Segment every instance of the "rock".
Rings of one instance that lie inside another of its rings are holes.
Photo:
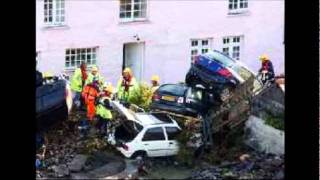
[[[254,116],[250,116],[248,121],[246,123],[246,136],[247,136],[246,140],[246,144],[256,150],[260,152],[275,154],[280,155],[284,154],[284,132],[265,124],[263,120]]]
[[[69,165],[69,167],[70,171],[74,172],[78,172],[82,170],[88,157],[89,156],[78,154],[80,155],[76,155],[73,159]]]
[[[64,164],[61,165],[52,167],[56,177],[63,177],[68,176],[70,172],[69,171],[68,167]]]

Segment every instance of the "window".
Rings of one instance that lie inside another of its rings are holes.
[[[120,19],[125,20],[131,21],[136,20],[141,20],[146,18],[146,9],[147,7],[146,0],[120,0]]]
[[[191,88],[189,88],[187,92],[186,98],[186,102],[189,103],[193,102],[194,103],[200,103],[202,100],[203,95],[202,91],[197,89]]]
[[[165,140],[164,132],[163,131],[162,127],[157,127],[155,128],[151,128],[146,131],[142,140],[143,141],[150,141],[161,140]]]
[[[228,9],[229,7],[229,12],[234,13],[232,12],[236,13],[241,12],[243,10],[247,10],[248,6],[248,0],[229,0],[229,4]]]
[[[194,60],[197,55],[206,53],[211,47],[211,43],[212,39],[195,39],[191,40],[191,61],[195,61]]]
[[[175,140],[175,139],[180,132],[181,132],[178,128],[174,127],[165,127],[168,138],[168,140]]]
[[[44,23],[47,25],[60,25],[64,24],[65,20],[65,1],[63,0],[44,0]]]
[[[241,36],[230,36],[228,37],[224,37],[223,39],[223,43],[222,52],[226,55],[233,58],[233,59],[240,60],[240,56]]]
[[[78,48],[76,49],[67,49],[66,52],[65,67],[68,68],[74,68],[79,67],[82,62],[84,62],[88,65],[92,65],[96,64],[97,59],[96,58],[97,48]]]

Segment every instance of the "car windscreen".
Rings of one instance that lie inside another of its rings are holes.
[[[233,70],[242,78],[245,80],[247,80],[252,76],[254,75],[248,70],[244,67],[240,66],[242,65],[235,64],[230,68]]]
[[[187,89],[188,88],[182,85],[164,85],[159,88],[159,92],[163,93],[167,93],[177,96],[184,96],[184,94]]]

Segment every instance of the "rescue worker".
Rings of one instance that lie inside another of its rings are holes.
[[[109,121],[112,120],[112,114],[110,110],[112,109],[111,102],[112,95],[113,91],[113,86],[110,84],[106,84],[108,85],[105,85],[104,89],[101,95],[100,96],[99,101],[96,107],[96,114],[98,118],[97,128],[99,129],[102,135],[106,135],[106,129],[107,131]]]
[[[260,68],[259,73],[261,73],[263,75],[262,79],[262,83],[264,84],[268,81],[274,82],[275,73],[274,72],[273,65],[269,58],[266,54],[264,54],[259,57],[259,58],[262,63],[262,67]]]
[[[80,66],[80,68],[77,68],[74,73],[71,79],[70,85],[71,83],[71,89],[74,93],[73,92],[74,97],[73,99],[74,103],[78,109],[79,108],[83,105],[83,100],[81,97],[81,93],[82,91],[88,76],[86,70],[86,64],[83,62]]]
[[[122,77],[119,80],[117,86],[117,98],[122,102],[126,104],[131,102],[131,98],[132,99],[134,95],[134,91],[136,91],[138,87],[138,84],[136,80],[133,76],[132,72],[130,68],[125,68],[123,71]]]
[[[158,75],[153,75],[151,78],[151,90],[153,94],[159,87],[159,83],[160,79]]]
[[[98,82],[99,90],[103,90],[102,89],[104,83],[104,79],[100,74],[98,71],[98,70],[97,66],[93,65],[91,71],[91,73],[89,73],[86,83],[86,85],[92,83],[93,81],[97,81]]]
[[[94,118],[95,116],[96,110],[95,106],[96,100],[98,96],[99,92],[98,87],[98,83],[97,81],[93,81],[93,82],[85,86],[81,94],[87,107],[87,117],[89,122],[93,123]]]

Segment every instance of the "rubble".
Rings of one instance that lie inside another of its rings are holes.
[[[284,179],[284,157],[275,155],[257,153],[253,151],[249,153],[251,157],[244,161],[237,161],[224,164],[216,165],[212,165],[208,167],[198,169],[193,171],[192,174],[191,179],[229,179],[227,178],[236,179]]]

